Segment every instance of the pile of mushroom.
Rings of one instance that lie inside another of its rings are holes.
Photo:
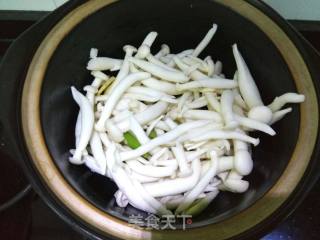
[[[248,135],[252,131],[259,131],[272,136],[276,134],[271,125],[281,119],[293,109],[282,107],[288,103],[302,103],[305,96],[294,93],[287,93],[277,98],[269,105],[264,104],[249,69],[236,44],[232,46],[237,69],[233,79],[227,79],[222,72],[223,65],[220,61],[214,62],[210,55],[201,60],[199,56],[212,39],[218,29],[215,23],[195,49],[188,49],[179,53],[171,53],[168,45],[163,44],[160,51],[153,55],[150,49],[158,34],[154,31],[148,34],[138,49],[127,44],[123,49],[125,53],[124,60],[98,56],[98,49],[91,49],[87,68],[94,78],[92,84],[84,87],[85,95],[71,87],[73,97],[80,108],[75,129],[75,149],[71,150],[70,162],[74,164],[84,164],[94,172],[108,177],[114,181],[119,189],[114,195],[117,203],[121,207],[125,207],[129,204],[146,212],[157,214],[199,214],[217,195],[220,191],[230,191],[236,193],[244,193],[249,187],[249,182],[242,178],[251,173],[253,166],[251,151],[251,145],[258,146],[259,140]]]

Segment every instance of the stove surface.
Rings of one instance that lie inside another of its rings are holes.
[[[0,239],[11,240],[52,240],[56,239],[63,240],[73,240],[85,239],[77,233],[53,212],[32,190],[23,199],[16,204],[5,211],[0,213]],[[290,217],[262,239],[265,240],[301,240],[306,239],[311,240],[316,239],[320,239],[320,182],[319,180],[310,193],[300,206]],[[19,167],[13,159],[0,152],[0,205],[8,200],[28,184]],[[6,35],[0,32],[0,62],[1,57],[14,39],[24,30],[33,24],[35,21],[22,21],[0,22],[0,27],[5,26]],[[301,33],[320,51],[320,31],[312,31],[309,29]]]

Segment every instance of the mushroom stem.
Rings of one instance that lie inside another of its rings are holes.
[[[173,153],[175,157],[178,162],[180,172],[179,176],[181,177],[185,177],[191,174],[192,173],[190,168],[188,166],[184,150],[181,144],[179,143],[177,143],[176,146],[171,148]]]
[[[165,68],[146,61],[141,60],[133,58],[130,58],[130,61],[145,71],[149,72],[153,75],[161,79],[168,80],[166,81],[180,83],[187,82],[189,78],[182,73],[177,71],[172,71]]]
[[[164,101],[170,102],[172,103],[176,103],[177,101],[174,96],[169,95],[160,91],[159,91],[152,89],[144,87],[138,86],[132,86],[126,91],[129,93],[140,94],[149,96],[155,98],[159,100],[160,99]]]
[[[133,185],[135,188],[139,193],[143,199],[147,202],[155,209],[156,209],[157,213],[158,214],[162,216],[163,215],[172,215],[172,212],[165,207],[162,203],[150,195],[145,189],[142,185],[142,184],[135,180],[132,180],[133,184]]]
[[[234,96],[231,90],[224,90],[221,96],[221,113],[223,117],[226,129],[233,129],[237,127],[239,123],[237,121],[235,118],[233,111],[233,108]]]
[[[129,58],[132,57],[133,53],[137,51],[137,49],[132,46],[128,45],[127,45],[123,47],[123,50],[126,52],[124,60],[119,72],[118,73],[116,78],[112,85],[107,89],[107,93],[111,93],[119,84],[129,73],[129,68],[130,64],[129,62]]]
[[[161,45],[161,49],[157,54],[156,53],[154,57],[158,59],[159,59],[164,56],[170,53],[170,49],[168,45],[164,44]]]
[[[234,100],[235,104],[243,109],[247,110],[248,108],[246,104],[242,98],[239,92],[238,93],[238,89],[233,89]]]
[[[136,173],[137,172],[132,171],[130,174],[130,176],[131,178],[136,180],[140,182],[141,183],[146,183],[155,182],[159,180],[159,178],[151,177],[150,177]]]
[[[204,94],[205,96],[209,106],[215,111],[219,113],[221,112],[221,106],[219,102],[214,94],[215,93],[209,92],[204,92]]]
[[[165,93],[171,95],[178,95],[179,93],[180,92],[176,91],[175,86],[174,84],[164,81],[153,78],[151,78],[141,81],[143,85],[144,85],[149,88],[164,92]]]
[[[74,164],[81,164],[84,162],[81,159],[83,152],[86,148],[90,140],[91,135],[92,133],[94,122],[94,115],[93,108],[89,100],[73,87],[71,87],[72,94],[74,99],[79,106],[80,107],[81,121],[81,131],[79,139],[78,145],[73,156],[69,158],[70,162]]]
[[[208,71],[208,66],[206,62],[196,57],[188,55],[188,56],[185,57],[181,60],[186,64],[190,66],[190,67],[193,66],[197,69],[198,69],[203,72],[207,73]]]
[[[190,176],[183,178],[178,178],[170,180],[164,180],[160,182],[147,183],[143,185],[148,193],[154,197],[160,197],[179,194],[190,190],[196,185],[199,179],[200,175],[200,168],[201,168],[199,159],[195,159],[192,163],[192,173]]]
[[[101,140],[101,141],[105,147],[106,148],[108,148],[111,143],[110,139],[109,139],[107,134],[105,132],[102,132],[98,133]]]
[[[126,195],[120,190],[118,190],[114,195],[114,196],[116,200],[116,202],[119,207],[123,207],[123,208],[127,206],[129,202],[129,201]]]
[[[162,62],[158,59],[156,58],[151,54],[150,54],[145,58],[151,63],[157,65],[171,71],[174,71],[179,72],[174,68],[170,67]]]
[[[177,168],[178,167],[173,165],[171,166],[164,166],[158,167],[150,165],[144,165],[139,162],[140,161],[135,160],[131,160],[126,162],[126,164],[135,172],[141,175],[142,175],[155,178],[160,178],[167,177],[171,176],[176,170]]]
[[[164,113],[168,106],[168,103],[161,101],[160,101],[150,106],[145,110],[141,112],[134,115],[135,119],[137,120],[139,124],[143,125],[148,123],[157,118]],[[130,127],[129,118],[118,123],[117,126],[122,132],[125,132],[129,130]]]
[[[241,125],[248,128],[261,131],[268,134],[272,136],[274,136],[276,133],[270,126],[261,122],[248,118],[240,116],[235,114],[235,118],[239,123]]]
[[[222,122],[222,118],[221,118],[220,114],[214,111],[204,110],[186,110],[182,115],[184,118],[198,120],[211,120],[215,122]]]
[[[119,167],[113,172],[112,173],[112,177],[120,190],[127,196],[130,204],[135,207],[142,210],[147,212],[156,214],[157,210],[153,208],[150,204],[146,202],[136,190],[130,178],[126,173],[121,167]]]
[[[220,75],[221,74],[223,69],[223,65],[221,61],[217,60],[219,61],[216,61],[215,66],[214,70],[215,68],[214,75]]]
[[[96,58],[97,58],[98,54],[98,49],[96,48],[92,48],[91,47],[89,56],[91,59]]]
[[[233,52],[236,63],[238,70],[238,79],[239,87],[242,97],[243,95],[244,100],[249,107],[251,110],[251,108],[264,105],[261,99],[261,97],[258,89],[248,68],[248,67],[240,53],[236,44],[234,44],[233,47]]]
[[[144,211],[145,211],[156,214],[154,213],[158,212],[149,204],[144,200],[136,190],[130,178],[127,174],[123,168],[118,165],[117,166],[116,153],[116,148],[115,144],[111,144],[109,149],[107,150],[108,162],[107,160],[108,167],[111,171],[110,172],[112,178],[115,182],[120,190],[126,195],[128,199],[130,204],[135,207]]]
[[[178,107],[177,107],[179,112],[181,112],[183,107],[187,101],[192,95],[191,92],[184,92],[180,98],[179,99],[178,103]]]
[[[130,116],[129,118],[130,124],[130,129],[135,136],[141,144],[146,144],[151,141],[147,135],[144,130],[135,118],[134,116]]]
[[[211,161],[209,162],[211,163],[210,167],[206,173],[194,187],[189,193],[187,193],[182,202],[178,207],[174,213],[178,214],[182,212],[190,206],[198,196],[198,195],[202,193],[213,177],[216,175],[218,167],[218,161],[216,153],[213,150],[210,154]]]
[[[205,97],[203,96],[199,98],[190,103],[187,104],[187,107],[190,109],[196,109],[206,107],[208,103]]]
[[[208,131],[215,130],[219,130],[222,128],[222,124],[220,123],[210,123],[205,126],[204,126],[198,128],[192,129],[179,137],[177,140],[177,141],[182,142],[190,141],[192,139],[208,132]]]
[[[207,124],[209,122],[205,121],[196,121],[192,122],[186,123],[180,125],[171,131],[151,140],[146,144],[145,144],[134,150],[120,153],[120,157],[122,161],[123,161],[135,158],[140,156],[146,153],[163,144],[173,141],[188,130],[203,126]]]
[[[87,66],[87,69],[91,71],[103,71],[107,70],[116,71],[120,69],[123,62],[122,60],[105,57],[99,57],[91,59],[90,59]]]
[[[272,119],[270,123],[270,125],[271,125],[280,120],[284,117],[286,117],[284,116],[292,111],[292,108],[288,108],[278,111],[274,112],[273,115]]]
[[[206,62],[208,71],[207,70],[207,75],[210,77],[212,77],[215,72],[215,66],[214,62],[211,57],[212,56],[207,56],[209,57],[206,57],[204,61]]]
[[[109,135],[112,141],[119,143],[123,141],[124,137],[122,132],[118,127],[113,121],[109,119],[109,120],[106,121],[105,125],[106,131]]]
[[[197,138],[192,139],[192,141],[202,141],[212,139],[235,139],[240,140],[251,143],[252,144],[256,146],[260,143],[259,139],[256,139],[246,135],[245,134],[234,131],[226,131],[218,130],[214,130],[206,133],[201,136],[195,137]]]
[[[305,96],[300,94],[292,93],[287,93],[275,98],[272,103],[268,106],[272,111],[273,112],[275,112],[279,110],[285,105],[289,103],[301,103],[305,101]]]
[[[173,121],[170,117],[166,117],[164,121],[169,127],[171,129],[173,129],[177,127],[179,125],[177,123]]]
[[[102,175],[105,175],[107,168],[106,170],[107,165],[106,161],[106,157],[103,149],[101,140],[98,133],[95,131],[94,130],[90,140],[90,146],[92,153],[94,157],[97,162],[97,164],[101,170]]]
[[[143,42],[139,48],[137,54],[136,53],[135,58],[142,59],[146,58],[150,53],[150,49],[156,38],[158,34],[157,32],[150,32],[145,38]]]
[[[224,185],[228,191],[230,191],[236,193],[242,193],[248,190],[249,186],[249,182],[244,180],[232,179],[228,178],[225,182],[224,180]]]
[[[196,57],[200,55],[200,54],[207,46],[212,39],[215,34],[217,30],[217,25],[215,24],[213,24],[212,28],[209,30],[203,39],[198,45],[193,52],[192,55]]]
[[[225,89],[231,89],[237,87],[237,82],[233,80],[217,78],[206,78],[206,79],[188,82],[188,83],[181,84],[177,84],[176,86],[176,90],[179,91],[185,91],[194,89],[205,88],[211,88],[216,89],[214,88]]]

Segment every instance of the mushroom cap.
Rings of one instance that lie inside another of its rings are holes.
[[[250,174],[253,168],[253,162],[251,156],[249,152],[245,150],[241,150],[236,152],[234,160],[234,167],[239,174],[242,175],[246,175]]]
[[[256,120],[263,123],[269,124],[271,122],[272,118],[272,112],[268,107],[264,106],[256,106],[258,107],[254,107],[249,111],[248,116],[250,118],[254,120]]]
[[[139,47],[138,52],[139,58],[143,59],[143,58],[147,57],[150,53],[150,47],[148,45],[144,44]]]
[[[135,52],[137,52],[137,50],[134,46],[130,45],[125,45],[123,48],[124,51],[126,52],[130,51]]]

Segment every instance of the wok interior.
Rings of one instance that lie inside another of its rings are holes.
[[[112,4],[100,10],[82,22],[71,32],[64,39],[56,50],[51,60],[46,73],[41,94],[41,121],[48,149],[59,170],[73,188],[95,206],[112,215],[127,221],[129,216],[133,214],[146,214],[129,206],[125,209],[116,206],[113,195],[117,188],[114,183],[107,178],[90,172],[85,166],[76,166],[68,163],[69,149],[74,148],[74,130],[78,109],[71,96],[70,86],[74,85],[80,90],[87,84],[91,83],[92,78],[86,68],[90,47],[98,47],[100,56],[123,58],[124,54],[122,48],[126,43],[138,47],[148,32],[157,31],[159,35],[152,49],[153,54],[158,51],[162,43],[168,44],[173,52],[194,48],[214,22],[220,27],[212,42],[200,57],[211,55],[214,60],[221,60],[225,66],[223,71],[228,78],[232,78],[236,69],[231,48],[232,43],[238,43],[239,48],[250,68],[260,90],[265,104],[269,104],[274,97],[283,93],[291,91],[296,91],[292,76],[279,52],[266,35],[252,23],[231,10],[212,1],[206,0],[201,1],[179,0],[171,1],[167,0],[155,1],[140,0],[134,2],[127,0]],[[274,125],[277,135],[271,138],[262,133],[253,135],[260,137],[261,142],[259,146],[253,149],[254,170],[250,176],[246,177],[250,183],[250,188],[245,194],[235,194],[222,192],[202,214],[193,219],[192,227],[201,226],[223,220],[250,206],[267,192],[277,180],[289,161],[296,142],[299,126],[299,111],[296,105],[293,111],[283,120]]]

